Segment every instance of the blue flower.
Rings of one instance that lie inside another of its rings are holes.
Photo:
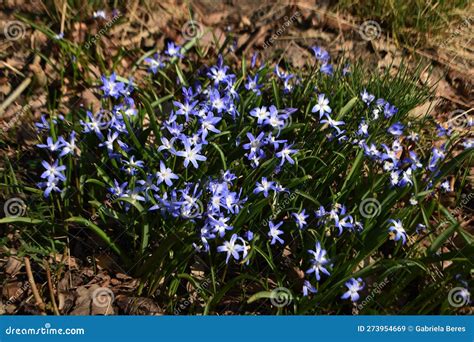
[[[173,154],[176,152],[173,145],[176,138],[171,138],[173,139],[169,140],[165,137],[161,137],[160,139],[162,144],[157,148],[158,152],[165,151],[163,150],[168,150]]]
[[[62,165],[63,166],[58,166],[59,164],[59,160],[56,160],[53,164],[49,164],[49,163],[43,160],[41,163],[46,170],[41,174],[41,178],[51,180],[57,178],[62,181],[66,181],[66,178],[62,171],[66,170],[66,166]]]
[[[407,239],[407,235],[405,229],[404,229],[400,220],[389,219],[388,221],[392,223],[392,226],[389,227],[390,239],[392,239],[396,241],[402,240],[402,244],[405,244]]]
[[[209,132],[210,131],[214,133],[220,133],[221,131],[215,127],[215,126],[223,119],[219,117],[215,117],[212,113],[208,113],[206,116],[201,119],[200,118],[201,125],[201,129],[197,132],[201,134],[203,141],[206,138]]]
[[[269,118],[270,114],[270,113],[265,106],[261,106],[263,107],[258,107],[251,110],[249,114],[257,119],[257,124],[260,125],[264,124],[265,121]]]
[[[72,131],[69,138],[69,141],[66,141],[61,135],[58,139],[59,144],[60,142],[61,150],[62,150],[60,154],[59,155],[60,158],[64,156],[69,154],[73,155],[76,148],[75,140],[76,132]]]
[[[224,245],[217,247],[217,251],[220,252],[227,252],[226,263],[228,263],[231,256],[236,260],[239,260],[240,257],[239,252],[243,252],[244,251],[244,247],[242,245],[236,244],[237,238],[238,238],[237,234],[233,234],[230,240],[228,241],[224,241]]]
[[[52,191],[61,192],[61,189],[59,189],[58,184],[58,179],[54,178],[50,179],[49,178],[46,182],[42,182],[38,183],[38,187],[41,188],[45,187],[44,193],[44,197],[49,197],[49,196]]]
[[[343,121],[336,121],[332,119],[329,115],[325,114],[325,119],[321,120],[321,123],[325,123],[329,125],[331,128],[335,128],[338,133],[341,133],[341,131],[339,127],[337,127],[345,124],[345,122]]]
[[[216,110],[220,114],[226,107],[227,103],[229,99],[225,97],[221,97],[221,95],[217,89],[212,89],[209,94],[209,98],[212,109]]]
[[[229,67],[224,65],[222,55],[219,55],[217,65],[214,66],[210,68],[208,73],[207,74],[208,77],[212,80],[213,80],[215,85],[217,85],[221,83],[226,83],[231,76],[226,74],[229,68]]]
[[[286,113],[280,113],[274,105],[271,105],[269,109],[270,113],[268,118],[264,121],[264,124],[269,125],[273,128],[280,130],[285,127],[285,120],[289,119],[290,114]]]
[[[143,168],[144,166],[144,162],[140,160],[136,161],[135,160],[135,156],[131,156],[129,160],[124,160],[123,163],[128,166],[125,167],[124,165],[123,169],[127,172],[127,174],[134,176],[137,172],[138,168]]]
[[[390,173],[390,182],[392,186],[397,186],[399,184],[400,180],[400,176],[401,172],[397,170],[395,170]]]
[[[349,62],[348,64],[346,64],[342,70],[342,75],[345,76],[351,73],[350,66]]]
[[[158,187],[154,184],[154,176],[150,174],[147,174],[146,179],[138,180],[137,182],[140,186],[140,191],[144,192],[145,195],[147,200],[148,201],[150,197],[148,194],[148,191],[159,191]]]
[[[275,190],[275,185],[274,187],[275,182],[271,181],[268,181],[266,177],[262,177],[260,184],[259,182],[256,183],[256,187],[253,192],[255,194],[257,194],[263,191],[264,197],[268,197],[270,189],[271,190]]]
[[[410,168],[405,171],[402,171],[401,174],[402,177],[401,178],[398,185],[401,186],[405,186],[408,184],[413,185],[412,174],[412,169]]]
[[[381,152],[377,150],[376,144],[372,143],[369,145],[368,145],[364,142],[362,145],[362,146],[364,150],[364,154],[369,157],[373,159],[376,159],[381,156]]]
[[[411,168],[414,170],[422,168],[422,165],[415,151],[409,151],[409,158],[407,158],[407,162],[411,164],[410,168]]]
[[[190,142],[186,139],[182,141],[185,149],[185,151],[178,151],[177,150],[176,155],[184,158],[184,166],[187,168],[189,164],[190,163],[194,164],[193,165],[196,169],[199,167],[197,161],[205,161],[207,158],[199,153],[201,152],[201,145],[197,145],[193,147],[191,146]]]
[[[94,11],[93,16],[94,20],[95,19],[99,18],[106,19],[106,12],[103,10],[97,10],[99,11]]]
[[[375,99],[375,96],[367,92],[365,88],[363,91],[363,92],[360,93],[362,101],[368,105]]]
[[[226,217],[222,214],[221,213],[217,219],[210,215],[209,216],[209,223],[212,228],[213,228],[212,231],[218,234],[221,238],[225,236],[226,231],[231,230],[234,228],[226,223],[230,220],[230,217]]]
[[[273,147],[275,150],[279,148],[280,144],[286,143],[288,141],[286,140],[280,139],[282,140],[277,140],[277,137],[272,134],[272,132],[269,132],[267,137],[266,140],[266,144],[271,145],[273,145]]]
[[[162,69],[165,65],[163,61],[163,59],[157,52],[154,56],[154,58],[149,57],[144,59],[144,62],[148,64],[150,66],[150,70],[155,74],[157,73],[158,69]]]
[[[329,276],[330,274],[326,267],[329,261],[326,257],[326,250],[321,248],[320,242],[316,242],[315,246],[315,250],[307,250],[313,257],[310,261],[312,265],[306,272],[308,274],[314,273],[317,281],[321,280],[320,273],[321,272]]]
[[[61,146],[61,142],[59,140],[54,143],[52,137],[47,137],[47,143],[45,144],[37,144],[36,146],[40,148],[44,148],[48,149],[52,152],[55,152],[59,150]]]
[[[329,60],[330,57],[328,52],[323,48],[318,46],[316,46],[311,48],[313,51],[316,59],[325,63]]]
[[[387,131],[391,134],[397,136],[399,136],[403,134],[404,125],[402,123],[398,122],[389,127]]]
[[[116,197],[126,197],[126,190],[128,183],[129,182],[125,182],[121,184],[120,185],[116,179],[114,179],[114,186],[110,187],[108,190]]]
[[[139,187],[132,190],[128,190],[126,194],[126,197],[130,198],[132,200],[139,202],[146,202],[145,197],[141,196],[140,194],[141,188]]]
[[[254,52],[251,58],[251,68],[254,68],[256,64],[256,61],[258,56],[258,52]]]
[[[306,219],[310,216],[305,214],[305,209],[304,209],[299,213],[292,213],[293,218],[294,217],[299,229],[303,229],[307,224]]]
[[[248,231],[245,233],[245,237],[248,241],[252,241],[254,237],[254,233],[252,231]]]
[[[101,88],[104,92],[104,96],[109,97],[113,97],[117,99],[119,97],[126,94],[125,89],[125,84],[122,82],[117,82],[116,79],[116,74],[112,73],[108,79],[106,76],[101,76],[101,77],[103,84]]]
[[[177,57],[182,58],[184,57],[182,53],[181,52],[181,46],[177,45],[173,42],[169,42],[167,43],[167,47],[164,53],[171,57]]]
[[[445,153],[443,149],[439,149],[435,147],[435,148],[432,149],[432,155],[429,161],[428,169],[433,172],[434,171],[436,170],[438,162],[444,159],[445,157]]]
[[[257,153],[260,149],[266,142],[264,138],[266,133],[262,132],[256,137],[252,135],[254,134],[247,132],[247,136],[249,140],[249,143],[243,145],[244,150],[250,150],[250,152],[249,159],[253,157],[253,155]]]
[[[260,95],[261,95],[261,91],[260,90],[262,87],[263,86],[258,83],[258,78],[259,78],[258,74],[253,77],[249,76],[248,75],[247,82],[245,85],[245,88],[254,92],[255,94]]]
[[[89,111],[87,111],[87,118],[90,120],[86,121],[80,120],[80,124],[84,127],[83,132],[85,133],[89,133],[94,132],[101,140],[104,138],[102,133],[101,130],[106,128],[107,123],[104,123],[101,121],[103,116],[101,112],[95,116]]]
[[[187,121],[189,120],[189,116],[191,115],[195,115],[198,113],[197,112],[194,108],[198,102],[199,101],[195,101],[190,103],[186,100],[184,104],[182,103],[177,101],[173,101],[173,104],[179,109],[176,111],[176,115],[184,115]]]
[[[281,79],[284,79],[289,75],[283,71],[280,71],[279,65],[277,64],[276,63],[274,70],[274,74],[278,76],[277,77]]]
[[[321,74],[322,73],[328,75],[333,75],[333,71],[334,69],[332,64],[327,63],[323,63],[320,67]]]
[[[319,118],[321,119],[325,113],[331,114],[332,110],[329,105],[329,99],[325,98],[325,94],[319,94],[318,96],[318,100],[317,104],[313,106],[312,110],[312,114],[313,113],[319,112]]]
[[[339,235],[341,235],[343,231],[343,229],[347,229],[352,230],[354,227],[354,221],[352,216],[350,215],[348,215],[339,220],[339,216],[335,216],[335,227],[339,229]]]
[[[232,184],[232,182],[236,179],[237,179],[236,175],[229,170],[227,170],[223,173],[222,178],[226,183]]]
[[[324,207],[322,206],[320,206],[318,210],[315,211],[315,214],[316,218],[322,218],[326,216],[327,214],[327,213]]]
[[[303,284],[303,290],[302,288],[303,296],[308,296],[309,293],[317,293],[317,289],[307,280],[305,280]]]
[[[466,139],[462,144],[465,148],[466,149],[470,149],[474,147],[474,139],[466,138]]]
[[[113,132],[112,134],[110,130],[108,133],[107,139],[104,142],[99,144],[99,147],[101,147],[105,146],[109,152],[113,152],[114,148],[114,146],[113,146],[116,139],[118,138],[119,134],[118,132]]]
[[[398,111],[398,109],[394,106],[387,102],[384,105],[384,114],[385,118],[390,118],[395,115]]]
[[[163,161],[160,161],[160,171],[156,172],[157,182],[158,185],[162,183],[163,181],[168,186],[172,186],[173,182],[172,180],[175,179],[180,179],[177,175],[173,173],[171,169],[167,167],[166,166]]]
[[[424,230],[425,231],[427,227],[426,226],[426,225],[419,223],[418,225],[417,223],[416,229],[417,230],[415,230],[417,234],[421,234]]]
[[[282,221],[275,225],[272,221],[269,221],[269,227],[270,229],[268,233],[269,238],[271,238],[272,239],[270,243],[272,245],[274,245],[277,241],[281,244],[284,244],[284,240],[279,237],[280,234],[281,236],[284,232],[278,229],[283,223],[283,221]]]
[[[227,78],[226,83],[225,91],[231,98],[236,99],[238,100],[240,97],[238,93],[238,89],[236,87],[235,79],[235,75],[232,75]],[[235,111],[236,113],[236,110],[231,108],[235,105],[232,102],[229,106],[229,112],[231,113]]]
[[[40,122],[35,123],[36,128],[37,126],[38,131],[48,131],[50,130],[50,126],[49,123],[46,118],[45,115],[41,115],[40,120],[42,121]],[[56,120],[52,120],[54,121],[52,122],[56,124]]]
[[[290,164],[294,164],[294,160],[291,157],[291,155],[293,155],[299,151],[295,149],[291,149],[291,148],[293,145],[294,144],[289,145],[286,143],[285,143],[281,151],[277,152],[276,155],[277,158],[281,158],[280,166],[284,164],[285,161],[289,162]]]
[[[294,85],[299,83],[299,79],[296,79],[295,76],[296,75],[290,74],[283,78],[284,82],[284,86],[283,90],[284,94],[288,94],[292,92],[294,88]],[[293,79],[293,82],[289,82],[292,81]]]
[[[358,279],[351,278],[350,280],[345,283],[345,285],[348,289],[348,291],[344,293],[341,297],[342,299],[346,299],[350,298],[352,302],[355,302],[359,300],[360,296],[357,291],[361,291],[364,287],[365,286],[361,278],[356,278]]]
[[[442,182],[440,186],[440,188],[444,190],[444,192],[451,192],[454,190],[451,187],[449,180],[445,180],[447,181]]]
[[[220,203],[222,207],[223,207],[229,212],[233,214],[237,214],[240,210],[242,208],[242,204],[247,200],[247,198],[241,199],[240,198],[242,192],[241,188],[239,194],[235,192],[228,192],[224,194],[223,195],[220,200]]]
[[[357,134],[361,136],[367,137],[369,134],[368,130],[369,126],[364,120],[359,124]]]

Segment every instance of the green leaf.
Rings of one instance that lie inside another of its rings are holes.
[[[458,229],[460,225],[460,224],[454,220],[454,219],[445,208],[441,206],[442,210],[444,209],[445,211],[446,216],[452,220],[452,223],[449,228],[446,229],[440,234],[437,237],[432,243],[428,249],[428,253],[431,254],[436,253],[440,247],[444,244],[446,240],[454,234]]]
[[[34,219],[26,217],[6,217],[1,219],[0,220],[0,224],[17,223],[37,224],[40,224],[44,222],[42,220]]]
[[[212,142],[210,144],[217,150],[220,156],[222,162],[223,168],[223,170],[227,170],[227,168],[226,159],[223,151],[222,150],[216,143]]]
[[[137,138],[131,126],[129,119],[127,115],[122,115],[122,117],[130,137],[134,145],[140,152],[142,154],[144,153],[144,149],[143,147]]]
[[[274,297],[274,293],[271,291],[261,291],[251,296],[247,301],[248,304],[250,304],[260,299],[270,299]]]
[[[146,250],[148,246],[149,240],[149,225],[147,222],[143,222],[142,225],[141,239],[140,250],[142,254],[145,253]],[[118,202],[123,201],[128,203],[135,207],[141,214],[146,213],[146,211],[141,204],[137,201],[129,197],[119,197],[121,198],[117,198],[114,202]]]
[[[354,97],[341,109],[336,119],[338,121],[342,119],[355,105],[358,101],[358,97]]]
[[[188,83],[187,83],[186,79],[181,70],[178,66],[179,65],[175,64],[175,69],[181,84],[182,84],[186,87],[188,87]]]
[[[122,258],[126,264],[130,264],[130,259],[112,239],[99,227],[89,220],[79,216],[75,216],[70,218],[65,221],[68,222],[73,222],[81,224],[85,226],[91,230],[108,245],[109,249],[110,248]]]
[[[140,95],[140,99],[143,104],[146,111],[150,120],[150,124],[156,138],[160,137],[161,133],[157,123],[156,117],[151,104],[150,104],[148,100],[144,95]]]

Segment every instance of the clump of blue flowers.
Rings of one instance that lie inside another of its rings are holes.
[[[456,157],[456,166],[472,154],[472,142],[460,134],[445,135],[443,140],[433,139],[426,131],[427,123],[410,119],[407,112],[422,99],[408,89],[392,89],[390,84],[358,83],[350,67],[331,62],[329,53],[321,47],[312,48],[315,57],[304,70],[264,62],[255,56],[249,65],[244,61],[238,66],[227,64],[225,55],[217,55],[213,63],[198,63],[190,48],[169,41],[164,51],[148,55],[141,66],[149,72],[146,86],[137,85],[131,75],[103,74],[99,87],[103,108],[97,112],[80,109],[63,118],[43,116],[37,127],[40,135],[39,152],[44,158],[38,184],[47,203],[67,202],[65,221],[90,227],[132,270],[155,286],[167,287],[178,273],[189,273],[194,255],[207,264],[210,277],[230,282],[234,279],[253,279],[263,290],[277,283],[297,293],[297,305],[302,312],[316,310],[318,305],[346,307],[346,299],[358,302],[365,283],[360,275],[383,276],[385,261],[417,257],[419,242],[429,234],[437,234],[435,216],[442,213],[433,204],[441,194],[452,190],[455,174],[446,165]],[[359,206],[366,197],[373,198],[380,207],[375,216],[365,215]],[[289,265],[301,271],[299,280],[292,281],[287,275]],[[112,196],[111,206],[95,215],[102,202]]]

